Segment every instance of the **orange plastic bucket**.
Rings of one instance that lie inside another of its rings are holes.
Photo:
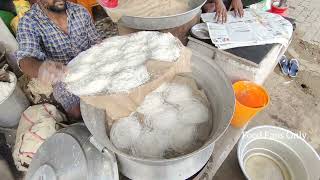
[[[269,96],[266,90],[261,86],[249,81],[239,81],[233,84],[233,88],[235,93],[236,101],[235,111],[231,122],[231,125],[235,127],[240,128],[247,124],[255,115],[269,105]]]

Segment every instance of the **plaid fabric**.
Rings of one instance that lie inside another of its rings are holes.
[[[65,33],[56,26],[42,11],[38,4],[34,4],[29,12],[26,13],[19,23],[17,35],[17,39],[19,44],[19,49],[16,53],[18,61],[25,57],[32,57],[41,60],[50,60],[62,62],[66,64],[81,52],[87,49],[100,40],[99,34],[96,30],[91,17],[84,7],[73,3],[67,2],[68,26],[68,34]]]
[[[20,21],[18,27],[17,38],[19,45],[19,50],[15,53],[18,61],[25,57],[32,57],[42,61],[46,60],[50,60],[62,62],[66,64],[81,52],[86,50],[101,40],[99,35],[88,12],[83,7],[73,3],[67,2],[68,28],[68,34],[65,33],[56,26],[42,11],[38,4],[34,4],[31,8]],[[66,90],[64,83],[59,83],[53,86],[53,95],[57,101],[61,104],[63,108],[67,111],[74,106],[79,105],[80,99]]]
[[[53,86],[53,96],[57,102],[59,102],[63,108],[67,111],[69,111],[71,108],[80,104],[80,98],[67,91],[66,86],[64,83],[60,82]]]

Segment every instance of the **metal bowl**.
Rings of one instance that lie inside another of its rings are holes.
[[[189,5],[192,9],[188,11],[187,12],[175,15],[168,16],[154,17],[147,17],[127,16],[123,16],[119,21],[119,23],[127,27],[140,30],[159,30],[168,29],[180,26],[190,21],[200,12],[201,12],[201,8],[206,2],[206,0],[189,0]],[[107,13],[107,10],[104,6],[104,8]]]
[[[120,172],[131,179],[151,179],[155,180],[178,179],[186,179],[190,177],[200,170],[203,167],[210,157],[213,151],[215,141],[223,134],[229,125],[234,111],[235,98],[231,83],[219,66],[211,59],[203,57],[199,54],[193,53],[192,58],[192,76],[205,92],[211,105],[212,116],[211,133],[206,143],[199,149],[191,153],[171,159],[147,159],[131,156],[115,148],[107,136],[105,124],[106,115],[104,110],[100,110],[82,102],[81,103],[81,111],[84,122],[98,143],[115,153],[117,157]]]
[[[10,72],[9,71],[10,76],[14,77],[14,81],[11,83],[14,83],[14,89],[13,87],[7,97],[0,101],[0,115],[1,113],[0,120],[0,126],[10,128],[18,126],[20,119],[22,113],[28,108],[30,104],[27,98],[17,83],[17,79],[14,73]]]
[[[320,157],[312,147],[300,136],[288,130],[282,128],[271,126],[260,126],[251,129],[243,134],[242,138],[240,139],[237,151],[240,166],[247,179],[261,179],[294,180],[320,180]]]
[[[196,24],[196,25],[192,27],[191,32],[192,36],[194,36],[194,37],[199,39],[206,40],[210,39],[208,28],[206,23],[199,23],[201,24]]]

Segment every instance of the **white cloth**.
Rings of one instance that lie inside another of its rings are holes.
[[[48,104],[41,104],[39,105],[31,106],[22,114],[19,125],[17,131],[16,142],[14,147],[13,156],[14,161],[16,166],[18,170],[23,171],[27,171],[28,166],[31,162],[34,155],[38,149],[44,141],[55,133],[58,128],[57,123],[62,121],[66,118],[62,113],[57,110],[55,106]]]

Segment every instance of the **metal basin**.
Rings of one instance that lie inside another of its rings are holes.
[[[60,130],[52,136],[50,137],[42,144],[33,158],[25,178],[27,180],[104,180],[115,180],[119,179],[116,161],[114,157],[110,156],[106,153],[99,151],[90,141],[91,134],[87,129],[84,124],[75,124]]]
[[[21,115],[29,106],[29,102],[28,100],[20,88],[17,84],[17,79],[15,75],[11,72],[10,71],[10,76],[14,76],[14,86],[15,86],[10,93],[4,100],[0,101],[0,126],[9,128],[17,126],[20,120]]]
[[[239,142],[237,154],[240,166],[246,177],[253,180],[262,179],[285,180],[316,180],[320,179],[320,158],[313,148],[300,136],[292,132],[282,128],[271,126],[260,126],[251,129],[245,133],[243,135]]]
[[[205,144],[199,149],[189,154],[170,159],[153,160],[134,157],[117,150],[110,141],[106,133],[105,120],[105,114],[104,110],[99,110],[81,101],[81,112],[85,123],[91,133],[97,142],[116,154],[120,172],[131,179],[151,179],[155,180],[176,179],[185,179],[191,176],[197,172],[203,167],[210,157],[213,151],[215,141],[222,135],[229,125],[234,111],[235,98],[231,83],[219,66],[214,63],[212,59],[202,57],[194,53],[192,57],[192,75],[199,85],[205,92],[211,105],[212,117],[212,128],[210,136]]]
[[[205,4],[206,0],[190,0],[189,3],[190,8],[191,6],[191,10],[187,11],[187,12],[175,15],[168,16],[154,17],[146,17],[124,16],[120,18],[119,23],[127,27],[140,30],[159,30],[168,29],[180,26],[190,21],[200,12],[201,12],[201,7]],[[104,7],[105,11],[108,11],[105,9]]]

